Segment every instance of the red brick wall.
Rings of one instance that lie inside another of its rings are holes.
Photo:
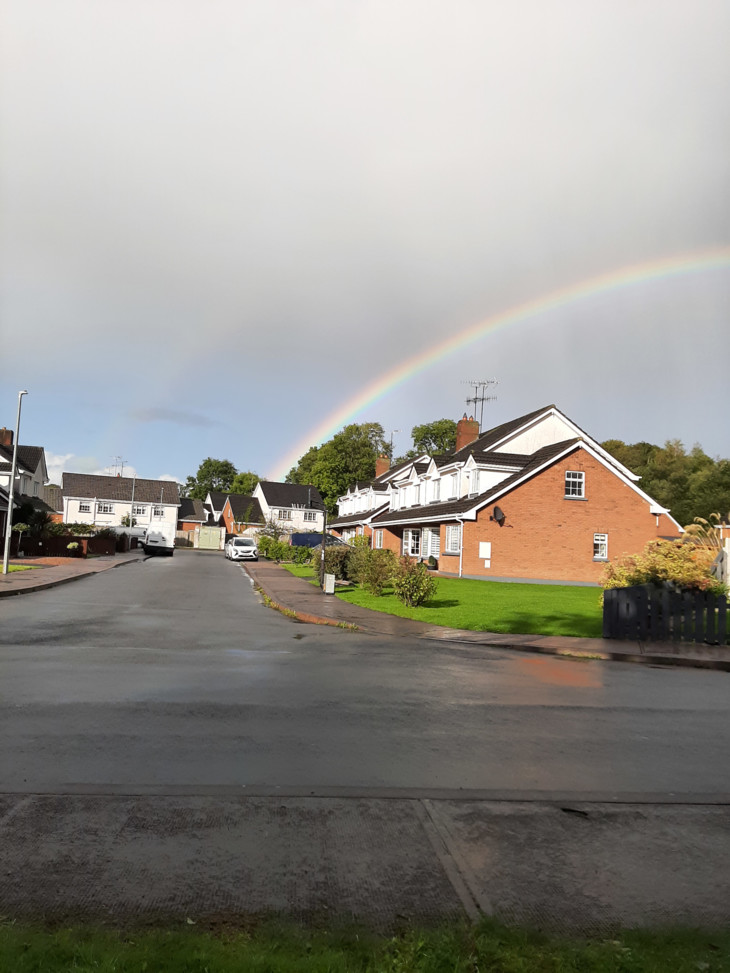
[[[598,582],[606,563],[593,561],[593,534],[608,534],[608,556],[611,561],[626,553],[637,553],[650,540],[663,536],[678,536],[677,528],[668,517],[649,514],[649,504],[582,448],[571,455],[497,500],[506,517],[503,527],[488,519],[495,504],[490,504],[479,513],[478,521],[465,521],[463,531],[463,574],[490,577],[528,578],[561,581]],[[564,499],[565,470],[585,471],[585,499]],[[487,569],[479,555],[479,541],[491,541],[491,567]],[[458,559],[441,556],[438,569],[458,574]],[[444,528],[440,542],[444,550]]]
[[[402,549],[402,542],[403,528],[399,527],[388,528],[383,526],[383,542],[382,549],[392,550],[399,557]],[[377,527],[374,529],[382,529]]]

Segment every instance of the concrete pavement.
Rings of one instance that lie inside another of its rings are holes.
[[[0,598],[48,589],[142,559],[145,555],[140,549],[126,553],[85,559],[79,558],[29,558],[11,561],[12,564],[23,566],[32,565],[33,569],[0,575]]]
[[[276,796],[0,795],[0,836],[4,850],[0,881],[0,906],[7,917],[53,921],[78,918],[115,922],[186,920],[239,922],[255,915],[278,914],[301,920],[359,921],[377,929],[463,917],[475,920],[484,915],[545,930],[569,933],[606,934],[621,927],[662,926],[723,927],[730,921],[730,808],[721,807],[483,802],[468,800],[293,797],[283,793]]]
[[[302,579],[294,576],[280,565],[265,560],[254,563],[246,563],[245,568],[252,580],[275,605],[295,614],[300,621],[344,627],[356,626],[359,631],[384,636],[421,638],[513,649],[530,652],[578,658],[586,658],[658,665],[674,665],[730,671],[730,647],[674,642],[640,642],[558,636],[510,635],[448,628],[376,612],[344,602]]]

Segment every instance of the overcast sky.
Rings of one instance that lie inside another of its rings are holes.
[[[142,476],[186,478],[209,455],[272,476],[293,448],[382,373],[432,345],[520,303],[620,268],[730,245],[730,6],[723,0],[541,0],[532,2],[312,0],[5,0],[0,42],[1,244],[0,425],[14,426],[18,390],[25,387],[21,441],[45,446],[54,470],[102,471],[119,455]],[[606,292],[503,328],[412,376],[353,418],[380,422],[402,452],[414,424],[464,412],[468,378],[497,378],[497,400],[484,409],[487,427],[553,402],[597,439],[699,442],[712,455],[729,456],[728,382],[730,262]]]

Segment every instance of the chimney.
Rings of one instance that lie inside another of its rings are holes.
[[[380,455],[376,458],[375,473],[375,477],[378,478],[388,471],[390,467],[390,460],[388,456],[384,455]]]
[[[12,447],[13,443],[14,434],[12,430],[8,430],[5,426],[0,429],[0,446]]]
[[[456,451],[458,451],[476,440],[479,436],[479,424],[472,416],[467,417],[466,412],[457,424],[456,437]]]

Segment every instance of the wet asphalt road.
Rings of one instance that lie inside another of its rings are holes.
[[[351,632],[299,624],[263,607],[240,568],[215,555],[178,552],[173,559],[150,559],[46,592],[5,600],[0,606],[0,789],[6,793],[229,794],[243,793],[392,794],[456,792],[488,796],[707,801],[730,792],[730,676],[724,673],[574,661],[408,639],[388,641]]]

